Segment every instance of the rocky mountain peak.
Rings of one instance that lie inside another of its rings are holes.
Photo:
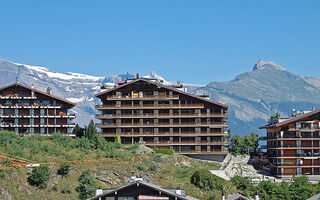
[[[258,60],[255,64],[252,71],[262,70],[267,69],[271,69],[282,70],[282,71],[286,69],[281,66],[273,62],[268,61]]]

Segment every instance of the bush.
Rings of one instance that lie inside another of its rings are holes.
[[[212,174],[211,172],[207,170],[202,169],[197,171],[191,176],[190,182],[197,187],[203,190],[208,191],[215,189],[222,189],[222,187],[225,182],[222,178],[218,177],[217,176]]]
[[[121,144],[121,137],[118,135],[116,135],[115,138],[115,143],[120,144]]]
[[[175,151],[172,149],[154,149],[154,152],[167,155],[174,155]]]
[[[70,166],[68,165],[63,165],[59,167],[57,171],[57,174],[63,176],[61,177],[66,177],[66,174],[67,176],[70,170]]]
[[[142,165],[138,165],[137,169],[138,167],[138,170],[143,171],[145,170],[145,167]]]
[[[94,194],[97,184],[94,178],[94,177],[91,176],[90,171],[87,170],[86,172],[85,170],[79,178],[78,181],[79,183],[76,189],[76,191],[80,194],[78,195],[79,199],[87,199],[95,195]]]
[[[231,180],[232,184],[239,190],[242,190],[243,195],[247,196],[251,196],[254,195],[254,187],[250,179],[242,177],[243,176],[236,176],[232,177]]]
[[[61,192],[63,194],[70,194],[71,193],[71,189],[67,186],[63,188],[62,187]]]
[[[43,189],[45,188],[49,179],[50,174],[49,169],[47,166],[45,167],[33,168],[32,172],[31,173],[27,179],[27,180],[30,185],[38,187],[38,188]]]
[[[150,171],[154,171],[154,173],[157,169],[157,167],[153,162],[149,168]]]

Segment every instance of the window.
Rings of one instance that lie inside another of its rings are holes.
[[[135,198],[133,197],[118,197],[118,200],[135,200]]]
[[[50,101],[48,100],[43,100],[42,103],[44,105],[49,105],[50,103]]]

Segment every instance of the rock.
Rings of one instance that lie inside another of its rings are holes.
[[[0,188],[0,193],[2,197],[5,197],[2,199],[10,200],[14,199],[7,190],[6,190],[2,188]]]

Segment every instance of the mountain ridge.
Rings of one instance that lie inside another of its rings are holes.
[[[235,77],[230,81],[220,82],[215,81],[211,82],[206,85],[184,84],[188,88],[188,92],[195,94],[209,94],[212,100],[228,105],[230,109],[229,114],[229,122],[232,133],[236,133],[245,134],[253,131],[259,132],[258,127],[264,124],[271,115],[277,112],[284,116],[288,116],[292,108],[298,109],[310,109],[314,106],[320,106],[317,101],[320,97],[320,78],[316,77],[306,77],[300,76],[288,71],[281,66],[272,62],[259,60],[255,64],[252,71],[242,73]],[[0,86],[2,87],[17,81],[27,85],[34,84],[36,88],[45,91],[47,87],[53,88],[54,95],[64,98],[78,104],[73,110],[77,115],[75,122],[84,127],[90,119],[94,119],[96,112],[94,106],[100,102],[94,95],[100,91],[100,86],[105,83],[110,82],[115,83],[118,81],[123,81],[128,78],[133,78],[136,76],[128,73],[101,77],[69,72],[59,73],[47,67],[35,66],[16,63],[0,59],[0,76],[7,78],[0,80]],[[158,79],[165,85],[174,84],[163,77],[152,71],[148,74],[141,77]]]

